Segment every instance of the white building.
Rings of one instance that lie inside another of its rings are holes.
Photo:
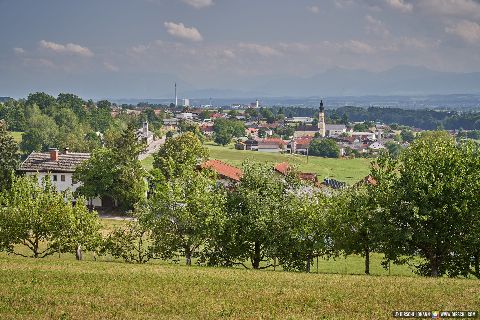
[[[346,133],[347,131],[346,126],[342,124],[326,124],[325,126],[326,132],[326,136],[331,137],[336,137],[341,135],[342,133]]]
[[[36,175],[40,185],[46,176],[50,176],[52,183],[60,193],[69,190],[73,193],[81,184],[73,180],[73,174],[78,165],[90,158],[90,153],[70,153],[66,148],[64,153],[59,153],[58,149],[51,149],[49,153],[32,152],[21,165],[18,171],[28,176]],[[113,202],[98,198],[88,199],[88,205],[95,207],[102,207],[108,202]]]
[[[189,120],[193,119],[193,113],[187,112],[182,112],[184,113],[180,113],[176,116],[178,119],[182,119],[184,120],[191,119]]]

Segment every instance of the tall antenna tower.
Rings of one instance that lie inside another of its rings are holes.
[[[177,85],[175,81],[175,107],[179,106],[178,105],[178,101],[177,90]]]

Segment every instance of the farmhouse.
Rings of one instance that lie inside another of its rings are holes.
[[[69,190],[73,192],[78,188],[80,184],[73,180],[73,174],[78,165],[90,158],[90,153],[70,153],[67,147],[62,154],[56,149],[50,149],[48,153],[32,152],[20,166],[18,172],[31,176],[36,175],[40,184],[45,177],[49,176],[52,183],[60,193],[61,192]],[[107,200],[102,201],[100,198],[88,199],[88,205],[92,207],[102,207],[103,205],[107,205]]]
[[[231,186],[231,185],[239,182],[243,174],[242,170],[233,166],[227,164],[219,160],[212,159],[205,162],[200,165],[200,169],[211,169],[217,174],[218,178],[218,182],[219,182],[226,186]]]

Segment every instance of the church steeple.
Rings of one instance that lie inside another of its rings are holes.
[[[326,135],[325,116],[324,111],[324,107],[323,100],[321,100],[320,104],[318,122],[318,127],[319,133],[321,137],[325,137]]]

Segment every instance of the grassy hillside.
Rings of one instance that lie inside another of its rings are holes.
[[[22,141],[22,136],[23,132],[10,132],[10,133],[18,144],[19,143]]]
[[[210,144],[206,144],[210,151],[211,158],[218,159],[236,166],[240,166],[243,161],[247,159],[263,162],[277,163],[286,161],[297,166],[300,171],[317,173],[321,179],[327,177],[350,183],[354,183],[366,176],[369,172],[369,166],[370,160],[366,159],[332,159],[309,156],[309,157],[298,155],[291,155],[251,151],[242,151],[236,150],[231,146],[223,147]],[[150,169],[153,161],[153,157],[149,157],[143,161],[144,166]]]
[[[0,319],[221,319],[312,319],[316,318],[335,319],[391,319],[392,310],[463,310],[478,309],[480,298],[479,280],[447,279],[432,279],[411,277],[308,274],[167,265],[135,265],[126,263],[60,260],[56,259],[38,260],[13,257],[0,254]]]

